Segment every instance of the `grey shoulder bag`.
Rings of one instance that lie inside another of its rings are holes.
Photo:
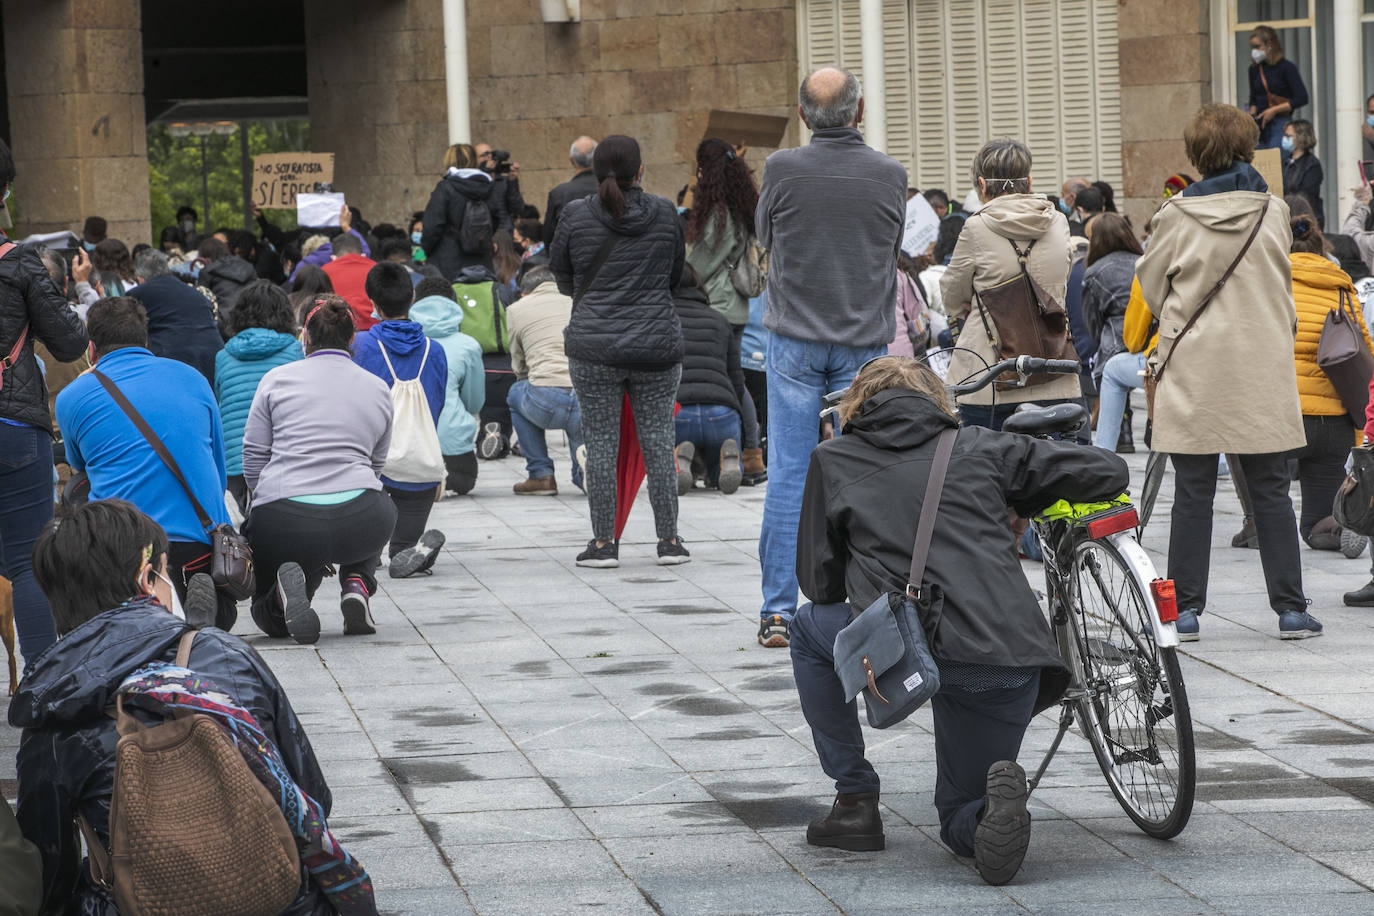
[[[958,430],[950,428],[939,435],[918,523],[906,594],[884,593],[837,634],[834,647],[834,666],[848,700],[863,692],[869,725],[882,730],[904,720],[940,690],[939,672],[929,646],[922,619],[938,619],[944,598],[940,589],[926,586],[923,581],[941,495]]]

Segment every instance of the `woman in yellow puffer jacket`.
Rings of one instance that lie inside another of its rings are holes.
[[[1351,278],[1325,255],[1324,240],[1311,214],[1295,212],[1291,219],[1293,241],[1291,250],[1292,286],[1298,321],[1294,352],[1298,385],[1307,444],[1292,454],[1297,460],[1302,503],[1299,531],[1306,543],[1314,549],[1335,550],[1345,548],[1347,555],[1358,556],[1357,546],[1363,548],[1363,539],[1349,532],[1343,545],[1341,528],[1331,516],[1331,508],[1337,491],[1345,476],[1345,464],[1351,449],[1358,442],[1362,431],[1357,429],[1331,382],[1317,363],[1317,352],[1322,330],[1328,315],[1344,306],[1347,315],[1356,322],[1370,351],[1374,350]]]

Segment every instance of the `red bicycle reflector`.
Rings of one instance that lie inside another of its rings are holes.
[[[1177,622],[1178,616],[1175,583],[1173,579],[1154,579],[1150,585],[1159,620],[1163,623]]]
[[[1138,527],[1138,516],[1134,506],[1129,509],[1089,521],[1086,526],[1089,536],[1094,539],[1099,539],[1117,533]]]

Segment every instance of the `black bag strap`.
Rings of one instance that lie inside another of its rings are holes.
[[[584,273],[582,287],[574,299],[574,305],[591,289],[599,273],[612,251],[624,237],[611,230],[597,251],[587,269]]]
[[[164,444],[116,385],[97,369],[91,369],[92,373],[98,380],[132,422],[180,484],[194,508],[198,519],[207,534],[213,532],[216,526],[192,491],[179,467]]]
[[[1174,340],[1174,345],[1154,374],[1154,383],[1158,385],[1181,340],[1192,327],[1232,275],[1251,246],[1261,228],[1273,197],[1267,196],[1257,220],[1243,246],[1217,282],[1207,293],[1183,328]]]
[[[945,479],[958,433],[958,428],[949,428],[939,435],[918,523],[907,588],[907,596],[915,598],[921,597],[929,549],[932,541],[935,523]]]

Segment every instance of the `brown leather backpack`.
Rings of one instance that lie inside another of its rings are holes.
[[[123,916],[277,916],[297,897],[303,880],[296,842],[276,800],[256,777],[224,729],[209,715],[176,716],[149,728],[125,711],[120,697],[115,715],[119,732],[109,822],[110,850],[106,850],[83,816],[77,819],[88,846],[93,882],[111,892]],[[196,631],[188,631],[177,646],[176,665],[185,668]]]
[[[1045,291],[1028,272],[1027,260],[1036,240],[1031,240],[1023,251],[1014,240],[1008,239],[1019,261],[1019,274],[1011,279],[983,290],[974,290],[979,312],[988,336],[997,350],[999,360],[1025,355],[1049,359],[1078,360],[1069,331],[1067,314],[1063,306]],[[1026,379],[1026,386],[1043,384],[1056,376],[1048,374],[1035,374]],[[1009,373],[997,382],[998,388],[1014,387],[1015,373]]]

